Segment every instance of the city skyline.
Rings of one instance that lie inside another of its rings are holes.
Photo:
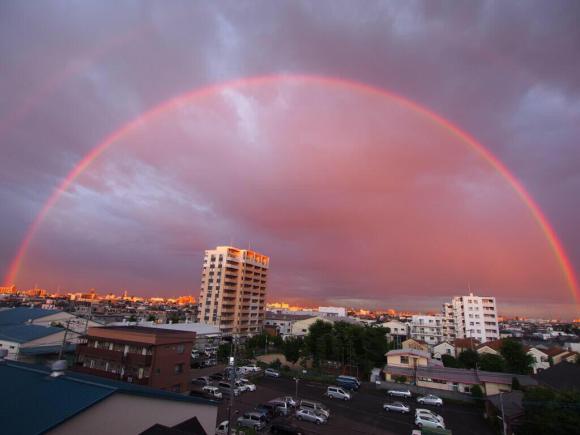
[[[579,314],[577,278],[580,265],[578,184],[580,117],[580,72],[575,53],[580,34],[574,19],[577,9],[564,14],[565,7],[506,5],[499,9],[486,3],[465,4],[454,9],[413,4],[396,7],[371,2],[363,11],[346,2],[327,17],[324,6],[304,5],[228,7],[170,5],[151,14],[157,19],[141,23],[139,6],[119,5],[116,22],[109,21],[110,11],[95,2],[71,7],[50,6],[50,12],[16,3],[5,9],[0,39],[15,42],[0,48],[7,65],[0,88],[5,99],[0,110],[0,145],[6,159],[0,193],[3,210],[0,235],[0,276],[18,287],[125,289],[145,295],[170,295],[182,289],[197,297],[204,250],[220,245],[247,246],[272,258],[268,287],[269,299],[364,307],[436,308],[451,297],[472,291],[495,296],[505,313],[575,319]],[[23,34],[20,22],[41,23]]]

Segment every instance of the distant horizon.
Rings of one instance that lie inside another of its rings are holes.
[[[382,312],[393,310],[397,313],[430,314],[440,314],[442,304],[451,300],[455,296],[467,296],[469,293],[434,297],[442,302],[438,306],[422,304],[422,308],[416,308],[416,300],[414,304],[415,308],[398,308],[392,304],[379,305],[383,308],[377,308],[377,301],[360,301],[356,304],[334,300],[307,300],[294,297],[274,297],[267,300],[265,304],[287,304],[293,307],[300,307],[306,309],[313,309],[322,306],[330,306],[344,308],[351,310],[365,310],[373,312]],[[543,314],[538,311],[529,314],[525,314],[525,307],[529,309],[529,305],[520,305],[522,302],[514,301],[503,303],[501,297],[472,291],[475,296],[495,297],[498,308],[498,316],[506,318],[512,318],[517,317],[531,319],[556,320],[571,322],[579,319],[576,315],[563,315],[557,316],[547,313]],[[199,298],[199,292],[174,295],[149,294],[145,295],[122,289],[115,291],[100,291],[92,286],[84,290],[52,289],[45,288],[41,286],[24,289],[14,285],[19,292],[24,292],[36,290],[42,290],[50,294],[66,295],[71,294],[87,294],[93,292],[99,296],[114,295],[123,298],[123,293],[127,291],[127,297],[133,297],[147,299],[155,298],[166,299],[177,299],[181,297],[195,297],[196,303]],[[555,313],[561,307],[548,304]],[[0,286],[9,288],[12,286]]]

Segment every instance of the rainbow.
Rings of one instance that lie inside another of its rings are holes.
[[[312,75],[285,74],[261,76],[239,79],[211,85],[178,95],[150,109],[110,134],[98,145],[91,150],[68,174],[49,197],[27,231],[10,265],[5,278],[6,285],[14,283],[28,249],[40,225],[61,196],[84,170],[107,149],[125,135],[164,112],[171,110],[191,101],[212,95],[226,88],[237,88],[283,81],[305,82],[318,85],[343,87],[377,97],[390,99],[424,116],[432,122],[444,128],[467,145],[497,171],[509,184],[528,209],[548,241],[557,259],[564,277],[576,303],[580,300],[578,282],[573,268],[562,244],[546,217],[523,186],[504,164],[487,149],[468,134],[444,118],[411,100],[377,87],[341,78]]]

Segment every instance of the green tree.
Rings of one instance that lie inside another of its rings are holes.
[[[502,356],[493,354],[484,354],[479,357],[479,369],[486,371],[495,372],[505,372],[505,361]]]
[[[282,347],[283,353],[287,361],[295,364],[299,359],[301,355],[301,351],[303,347],[303,340],[298,337],[288,337],[284,342]]]
[[[467,349],[459,354],[458,358],[458,362],[461,367],[469,369],[474,369],[478,363],[479,359],[479,354],[475,350],[471,349]]]
[[[578,433],[580,426],[580,391],[566,391],[558,392],[542,387],[534,387],[525,389],[523,402],[524,412],[523,425],[521,429],[521,433],[541,435],[565,435],[574,433]]]
[[[149,322],[155,322],[156,320],[156,316],[152,314],[149,314],[146,320]]]
[[[326,353],[326,349],[322,348],[324,342],[322,339],[323,336],[332,332],[333,327],[331,323],[322,320],[318,320],[310,326],[304,341],[306,349],[311,356],[314,367],[320,367],[320,362],[323,356],[322,353]]]
[[[533,357],[527,354],[520,342],[511,339],[507,339],[502,342],[500,349],[500,352],[504,359],[506,364],[506,371],[510,373],[523,374],[528,374],[532,372],[531,368],[533,361]]]
[[[442,362],[445,367],[450,367],[455,368],[459,367],[459,364],[457,360],[454,356],[446,354],[443,354],[441,358]]]
[[[483,401],[484,396],[483,391],[480,385],[474,385],[471,389],[471,393],[472,397],[476,400],[476,404],[481,407],[484,406],[484,399]]]
[[[521,390],[521,386],[518,378],[514,376],[512,379],[512,390]]]

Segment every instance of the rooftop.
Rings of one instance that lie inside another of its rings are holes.
[[[59,333],[64,331],[64,329],[55,327],[48,327],[30,324],[18,324],[14,325],[0,325],[0,340],[19,343],[24,343],[51,335]]]
[[[0,325],[10,325],[21,324],[25,323],[30,320],[33,320],[62,312],[58,310],[49,310],[37,308],[19,307],[9,309],[0,310]]]
[[[217,406],[215,402],[203,398],[186,396],[179,394],[77,373],[68,373],[57,378],[50,377],[50,368],[8,361],[0,364],[0,383],[4,395],[11,399],[3,401],[0,411],[0,421],[2,421],[2,430],[6,433],[41,433],[49,430],[114,394],[121,393],[163,399]]]
[[[573,389],[580,390],[580,365],[567,362],[562,362],[542,371],[533,376],[539,383],[550,387],[559,390]]]

